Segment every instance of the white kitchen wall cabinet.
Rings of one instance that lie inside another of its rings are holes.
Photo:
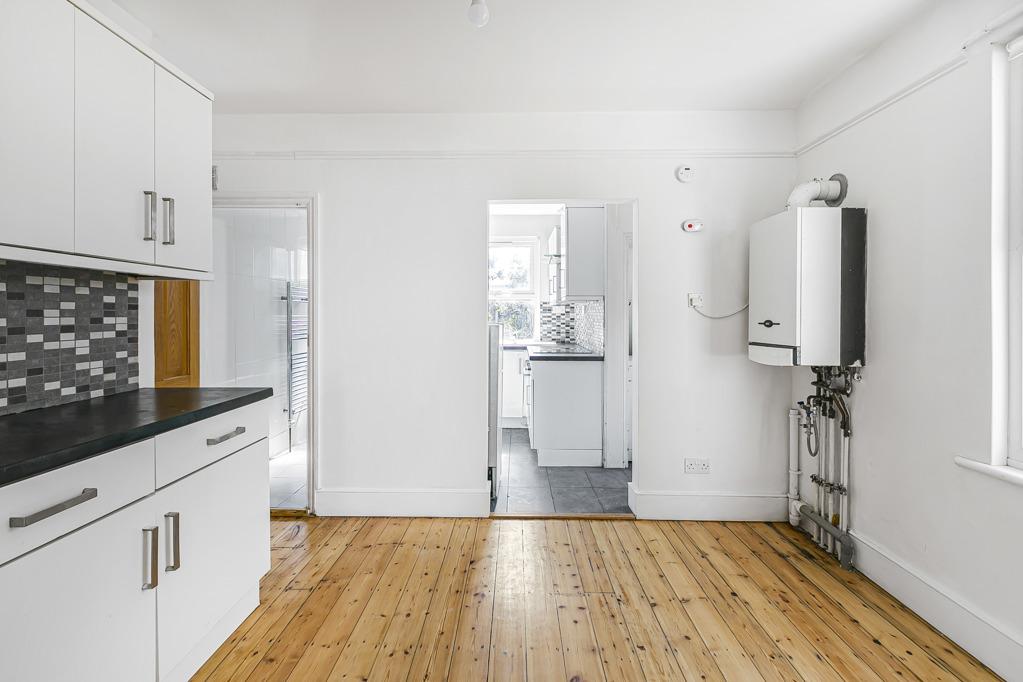
[[[75,9],[64,0],[4,0],[0,5],[0,106],[0,184],[0,243],[21,245],[33,248],[72,251],[74,247],[74,35]],[[25,134],[34,130],[45,131],[45,134]]]
[[[84,0],[6,0],[0,4],[0,126],[0,248],[0,258],[160,277],[208,279],[212,264],[212,95],[140,42],[125,33]]]
[[[213,651],[203,651],[190,655],[219,621],[269,569],[269,557],[265,550],[269,529],[267,474],[268,441],[264,438],[242,450],[158,491],[155,496],[156,512],[160,516],[162,541],[161,580],[158,591],[159,679],[187,679],[194,672],[195,662],[201,663]],[[261,408],[265,419],[266,413],[264,404]]]
[[[114,259],[153,263],[155,254],[156,206],[155,184],[154,119],[155,114],[154,65],[150,59],[84,13],[77,11],[75,25],[75,253]]]
[[[566,221],[561,233],[561,264],[560,283],[561,291],[560,300],[593,298],[605,296],[606,280],[606,224],[604,207],[570,207],[566,211]]]
[[[160,202],[159,220],[160,224],[156,242],[156,264],[205,271],[212,268],[212,191],[210,171],[212,164],[212,102],[158,65],[155,69],[155,113],[156,189]]]
[[[7,680],[77,680],[83,682],[115,680],[154,680],[157,638],[156,589],[143,589],[143,583],[152,579],[149,561],[155,540],[152,531],[155,513],[152,498],[146,498],[18,559],[0,568],[0,602],[3,616],[0,620],[0,678]]]

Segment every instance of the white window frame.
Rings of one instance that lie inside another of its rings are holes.
[[[488,288],[488,306],[491,301],[516,302],[528,302],[532,304],[533,312],[533,340],[539,339],[541,292],[539,279],[542,275],[541,272],[539,250],[539,238],[530,236],[522,237],[493,237],[488,242],[488,261],[490,249],[495,246],[524,246],[530,248],[530,289],[526,291],[495,291]]]

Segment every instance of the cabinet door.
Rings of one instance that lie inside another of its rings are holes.
[[[156,187],[160,202],[160,226],[156,249],[156,264],[206,271],[212,269],[212,103],[208,99],[162,68],[155,69],[156,125]]]
[[[186,679],[195,671],[175,669],[243,596],[258,585],[258,581],[269,569],[269,524],[268,441],[263,439],[156,492],[156,511],[161,521],[161,534],[164,539],[160,565],[161,575],[158,593],[159,677],[163,679],[174,670],[174,677]]]
[[[75,251],[82,254],[149,263],[153,263],[155,241],[147,238],[147,227],[150,223],[150,203],[155,200],[144,193],[154,191],[154,64],[150,59],[80,11],[75,12]]]
[[[523,364],[528,356],[526,351],[504,350],[503,374],[503,402],[502,406],[503,412],[501,416],[505,418],[522,418],[524,414],[523,384],[522,377]]]
[[[6,0],[0,3],[0,94],[0,160],[0,242],[19,246],[73,252],[74,243],[74,8],[64,0]]]
[[[151,497],[127,507],[24,556],[0,568],[0,602],[3,616],[0,620],[0,672],[1,678],[24,682],[61,680],[94,681],[154,679],[156,654],[156,589],[142,589],[150,574],[148,559],[153,538],[142,530],[155,524]]]
[[[564,287],[566,297],[597,297],[605,295],[605,211],[603,207],[569,207],[567,211],[567,225],[563,256],[565,262]]]

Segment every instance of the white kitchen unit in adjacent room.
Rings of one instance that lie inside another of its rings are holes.
[[[530,425],[532,433],[532,446],[537,452],[539,466],[603,466],[603,359],[601,354],[587,353],[582,349],[576,354],[548,352],[547,357],[539,347],[530,351],[531,384]]]
[[[559,300],[586,299],[604,297],[606,288],[606,211],[604,206],[567,206],[565,224],[561,230]]]
[[[522,428],[525,424],[526,410],[524,374],[528,358],[528,353],[525,348],[504,348],[503,353],[502,376],[502,428]]]

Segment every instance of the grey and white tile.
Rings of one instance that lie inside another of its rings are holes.
[[[507,512],[512,513],[554,513],[555,509],[550,486],[536,487],[521,487],[509,486],[508,491],[508,501]]]
[[[599,513],[603,511],[601,504],[593,488],[588,487],[552,488],[552,494],[554,502],[555,511],[559,513]]]

